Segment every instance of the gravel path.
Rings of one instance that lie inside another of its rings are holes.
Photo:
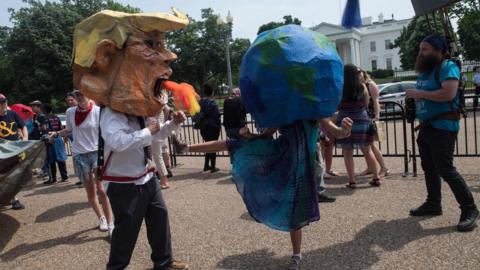
[[[303,269],[480,269],[480,229],[470,233],[457,233],[455,228],[460,212],[449,189],[444,184],[444,215],[436,218],[410,218],[407,211],[423,201],[425,190],[422,176],[401,178],[402,162],[399,158],[387,160],[393,174],[387,178],[381,188],[369,188],[365,178],[356,191],[344,189],[345,177],[327,181],[329,194],[337,196],[337,203],[321,205],[321,221],[305,227],[303,246]],[[171,188],[164,193],[170,213],[175,258],[187,261],[193,269],[284,269],[291,252],[288,234],[271,230],[253,221],[249,216],[230,179],[228,158],[223,158],[218,161],[221,172],[215,174],[199,173],[203,160],[198,158],[179,158],[179,166],[174,170],[175,178],[170,182]],[[109,245],[106,234],[97,230],[97,220],[87,203],[85,190],[74,187],[75,178],[68,182],[45,187],[38,178],[18,195],[27,208],[21,212],[0,208],[0,269],[103,269],[109,255]],[[149,269],[151,265],[144,226],[139,237],[129,269]],[[480,202],[480,184],[478,180],[478,158],[456,160],[473,190],[476,200]],[[344,172],[342,159],[335,159],[335,168]],[[359,160],[357,171],[363,170],[365,161]]]

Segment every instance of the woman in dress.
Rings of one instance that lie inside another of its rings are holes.
[[[373,178],[369,185],[378,187],[380,184],[380,178],[375,158],[371,148],[373,141],[374,134],[373,125],[371,120],[367,113],[368,103],[368,93],[366,87],[362,82],[362,74],[359,68],[352,64],[347,64],[344,68],[344,81],[342,101],[339,107],[339,113],[337,119],[337,124],[342,122],[344,118],[348,117],[354,121],[350,137],[336,140],[337,147],[341,147],[343,151],[344,159],[349,179],[348,188],[356,188],[356,182],[354,166],[353,151],[356,148],[360,148],[365,157],[369,169],[373,174]]]
[[[379,89],[377,85],[371,78],[369,74],[364,70],[362,70],[362,79],[367,89],[369,102],[368,105],[367,112],[370,118],[374,121],[378,122],[380,117]],[[390,172],[386,166],[383,156],[381,152],[374,142],[372,143],[371,148],[376,160],[380,166],[380,175],[384,176],[388,176]],[[361,175],[367,175],[372,174],[368,169],[361,173]]]

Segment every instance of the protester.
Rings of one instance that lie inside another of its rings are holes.
[[[41,140],[43,136],[47,134],[47,129],[45,121],[46,121],[45,116],[42,109],[42,101],[36,100],[32,102],[31,101],[30,105],[34,113],[33,122],[33,126],[32,130],[29,135],[29,140]],[[41,170],[41,174],[38,169],[34,169],[34,174],[42,175],[44,177],[48,177],[50,173],[48,164],[45,159],[44,165]]]
[[[317,202],[318,198],[311,198],[312,195],[318,197],[318,191],[323,192],[318,183],[319,178],[315,175],[322,172],[316,171],[316,161],[308,158],[318,153],[316,139],[318,131],[316,121],[297,121],[292,124],[279,129],[280,136],[272,141],[270,137],[278,130],[273,128],[266,128],[262,134],[251,134],[248,128],[244,128],[239,132],[243,139],[230,139],[226,141],[212,141],[186,147],[185,151],[209,153],[223,151],[229,151],[233,165],[232,171],[233,179],[251,215],[258,221],[276,230],[289,231],[293,250],[292,265],[290,269],[299,269],[301,255],[302,227],[319,218],[310,209],[312,201]],[[346,117],[341,122],[341,128],[337,127],[329,118],[324,118],[320,121],[327,130],[336,136],[341,138],[350,135],[352,125],[352,121]],[[317,192],[311,192],[307,187],[317,187]],[[291,191],[291,187],[295,187],[295,192]]]
[[[164,80],[171,76],[172,70],[169,65],[176,59],[176,55],[169,50],[166,44],[166,31],[184,28],[188,22],[188,16],[175,10],[174,14],[148,13],[129,14],[111,11],[101,11],[85,19],[76,26],[74,34],[74,55],[73,70],[74,86],[80,89],[88,97],[94,97],[97,102],[106,106],[101,112],[100,121],[101,134],[99,145],[99,180],[105,181],[114,216],[115,227],[112,234],[109,259],[106,266],[107,270],[124,269],[128,266],[144,219],[148,241],[152,250],[150,257],[155,270],[184,270],[188,268],[187,264],[173,260],[169,222],[167,208],[163,199],[159,182],[154,173],[151,146],[153,140],[163,140],[187,118],[182,112],[174,113],[173,120],[161,125],[154,118],[146,121],[145,117],[157,117],[163,107],[158,98]]]
[[[460,205],[461,213],[459,222],[457,226],[458,231],[469,231],[474,229],[479,213],[472,194],[468,186],[453,164],[453,155],[459,129],[461,116],[458,91],[460,76],[460,69],[456,62],[449,59],[447,42],[441,35],[429,35],[420,44],[416,64],[416,70],[419,74],[417,82],[417,89],[406,89],[406,99],[415,99],[416,111],[416,116],[420,121],[417,142],[421,159],[421,164],[424,171],[427,190],[427,199],[421,206],[410,211],[411,216],[436,216],[442,214],[441,177],[449,185],[457,201]]]
[[[28,135],[28,131],[23,121],[17,113],[9,109],[8,108],[8,101],[5,95],[0,93],[0,140],[15,141],[22,140],[26,141],[29,139]],[[26,207],[15,197],[11,204],[13,210],[20,210]]]
[[[160,187],[163,189],[169,189],[168,178],[168,173],[164,157],[164,152],[168,148],[166,140],[152,140],[152,151],[153,157],[157,171],[156,173],[159,178],[160,182]],[[168,117],[170,108],[167,106],[168,100],[168,96],[163,92],[160,99],[164,107],[157,118],[155,118],[161,125],[165,124],[165,116]]]
[[[64,142],[62,138],[50,138],[50,140],[47,144],[47,163],[50,169],[49,173],[49,179],[43,183],[46,185],[51,185],[57,182],[56,176],[57,174],[56,163],[61,175],[61,181],[64,182],[68,180],[68,175],[66,165],[67,155],[65,150],[65,146]],[[52,108],[50,104],[44,104],[45,119],[46,127],[47,132],[56,132],[62,130],[62,126],[61,121],[58,116],[52,113]]]
[[[99,220],[99,230],[106,231],[111,235],[114,229],[112,213],[110,203],[103,186],[100,181],[96,181],[95,176],[97,165],[100,108],[89,101],[78,89],[73,92],[79,105],[71,107],[66,111],[67,115],[66,128],[58,132],[52,132],[49,136],[56,137],[60,136],[64,137],[72,134],[74,138],[72,145],[73,164],[75,173],[85,188],[87,195],[88,201]],[[102,204],[102,210],[100,207],[99,202]]]
[[[480,66],[478,66],[474,68],[473,82],[475,87],[475,95],[480,95]],[[478,107],[478,97],[475,97],[474,101],[474,105],[473,105],[475,109]]]
[[[356,188],[356,180],[354,167],[353,148],[360,148],[365,157],[368,165],[368,169],[372,171],[373,177],[369,184],[376,187],[380,186],[380,177],[375,158],[371,150],[371,146],[373,141],[373,128],[371,120],[367,113],[368,101],[368,93],[364,84],[362,84],[362,74],[359,68],[352,64],[347,64],[344,68],[344,81],[342,101],[339,107],[339,113],[337,119],[338,126],[344,118],[348,117],[352,119],[354,123],[352,129],[352,135],[346,138],[336,140],[337,146],[341,147],[343,151],[344,159],[349,179],[348,188]]]
[[[332,169],[333,153],[335,142],[335,137],[324,129],[321,125],[320,130],[322,134],[323,138],[320,143],[321,151],[321,157],[323,157],[323,161],[325,166],[324,171],[323,178],[326,179],[331,179],[331,178],[339,176],[339,173]],[[335,121],[334,118],[333,116],[332,121]]]
[[[232,95],[224,100],[223,111],[223,124],[225,128],[226,134],[228,138],[236,139],[240,138],[239,131],[242,128],[246,126],[246,119],[247,113],[242,101],[240,97],[240,89],[235,87],[232,91]]]
[[[376,83],[372,80],[370,76],[366,71],[362,70],[362,81],[365,85],[367,89],[368,93],[368,101],[369,99],[367,111],[368,115],[376,126],[380,118],[380,110],[379,93],[379,89]],[[383,156],[381,152],[374,142],[371,145],[371,149],[374,155],[376,160],[380,166],[380,170],[379,174],[383,176],[388,176],[390,172],[386,166]],[[359,175],[368,175],[372,173],[367,169]],[[376,137],[378,138],[378,134]]]
[[[66,100],[67,105],[69,108],[72,107],[77,106],[77,102],[75,98],[74,92],[78,91],[79,90],[74,90],[73,92],[69,92],[67,95]]]
[[[218,106],[213,98],[214,94],[214,90],[213,86],[209,83],[205,83],[203,86],[203,90],[205,97],[200,101],[201,111],[200,113],[202,118],[201,121],[200,132],[202,137],[205,142],[218,140],[220,134],[221,128],[221,115]],[[216,153],[206,153],[205,158],[203,171],[208,171],[209,169],[212,174],[220,170],[216,167]]]
[[[326,202],[335,202],[336,198],[329,196],[326,192],[326,190],[324,178],[326,172],[325,171],[325,164],[324,160],[322,156],[322,149],[321,144],[326,138],[325,134],[326,132],[323,128],[319,128],[319,143],[317,143],[316,169],[316,175],[315,175],[317,183],[317,189],[318,199],[319,203]]]

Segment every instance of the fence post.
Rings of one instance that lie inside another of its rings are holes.
[[[411,125],[411,130],[412,148],[412,156],[411,154],[412,162],[413,176],[416,177],[417,177],[417,170],[416,153],[416,149],[415,130],[415,122],[412,122]]]

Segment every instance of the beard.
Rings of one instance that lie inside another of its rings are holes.
[[[442,60],[442,59],[439,58],[432,55],[424,56],[423,56],[419,54],[417,57],[415,65],[415,70],[419,73],[428,73],[432,72],[435,68],[437,66],[441,64]]]

